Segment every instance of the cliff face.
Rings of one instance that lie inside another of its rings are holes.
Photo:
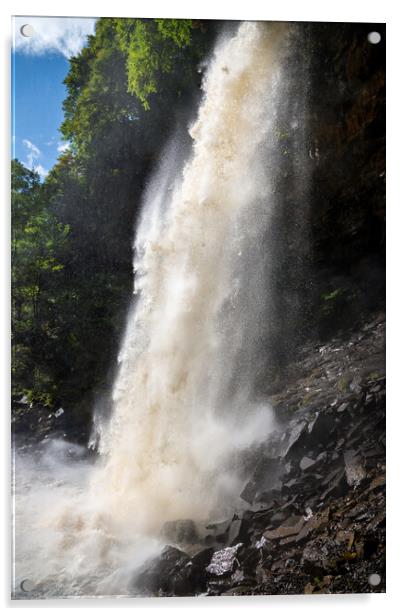
[[[319,316],[319,333],[326,335],[330,327],[349,325],[384,305],[385,269],[385,24],[312,24],[310,28],[311,53],[312,57],[309,114],[311,145],[309,155],[313,160],[310,221],[312,250],[312,266],[315,291],[313,304]],[[375,45],[368,41],[367,34],[374,30],[381,34],[381,41]]]
[[[341,331],[360,326],[374,311],[385,310],[385,26],[381,24],[306,24],[297,24],[297,42],[287,69],[290,85],[281,115],[283,133],[277,136],[279,154],[275,171],[275,207],[267,234],[267,251],[274,253],[267,269],[272,303],[267,317],[270,322],[269,333],[265,342],[268,359],[263,371],[263,379],[269,374],[271,380],[276,379],[304,341],[326,340]],[[382,41],[374,45],[367,40],[370,31],[379,31]]]

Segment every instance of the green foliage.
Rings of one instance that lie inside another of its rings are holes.
[[[209,37],[203,34],[200,28],[193,28],[192,20],[159,20],[102,18],[97,22],[95,35],[90,37],[88,44],[76,58],[72,58],[70,71],[65,80],[68,92],[64,105],[65,118],[61,128],[64,138],[73,143],[73,150],[83,155],[98,145],[97,138],[113,125],[115,130],[120,127],[119,133],[122,139],[127,132],[133,133],[133,124],[137,125],[144,121],[144,110],[150,110],[153,103],[156,108],[162,103],[166,111],[171,111],[168,105],[194,87],[198,79],[197,64],[206,52]],[[153,119],[146,122],[153,134]],[[158,112],[159,120],[164,126],[166,119]],[[197,33],[192,37],[193,29]]]
[[[146,110],[150,109],[150,96],[158,92],[158,88],[163,74],[171,74],[179,63],[186,72],[187,59],[185,54],[180,51],[189,46],[191,41],[192,20],[161,20],[163,19],[149,20],[134,19],[136,20],[115,19],[118,41],[121,49],[127,56],[127,70],[128,92],[136,95]]]
[[[110,390],[110,367],[114,365],[132,287],[132,236],[144,186],[166,140],[178,120],[173,111],[199,96],[198,64],[211,44],[215,26],[189,20],[159,20],[101,18],[97,21],[95,33],[80,53],[70,60],[70,70],[65,80],[67,95],[63,105],[64,117],[60,132],[70,145],[41,185],[38,175],[26,169],[17,161],[13,161],[13,242],[13,396],[25,394],[30,401],[80,408],[84,418],[90,416],[94,396]]]
[[[326,317],[330,317],[334,315],[334,313],[342,308],[345,297],[344,289],[340,288],[333,289],[334,290],[321,294],[321,304],[320,309],[322,314]]]
[[[343,292],[341,288],[339,288],[327,293],[325,293],[321,296],[324,301],[330,301],[341,295],[342,293]]]
[[[350,378],[347,376],[342,376],[337,382],[337,387],[340,392],[344,392],[348,391],[350,382]]]
[[[97,146],[97,137],[107,131],[111,124],[122,125],[123,129],[138,118],[139,105],[136,100],[127,93],[125,59],[124,55],[118,48],[112,20],[105,19],[98,22],[96,36],[89,37],[89,45],[75,58],[71,58],[71,67],[68,75],[65,80],[68,94],[63,106],[65,118],[61,128],[63,136],[72,143],[74,153],[78,153],[82,156],[90,157]]]
[[[11,241],[12,255],[12,320],[13,354],[12,360],[13,390],[23,393],[29,393],[31,398],[50,400],[53,387],[51,378],[41,360],[44,348],[56,335],[49,318],[57,298],[57,289],[63,264],[59,260],[59,254],[67,242],[70,227],[59,222],[49,209],[44,198],[44,192],[37,174],[27,169],[17,160],[12,160],[12,237]]]

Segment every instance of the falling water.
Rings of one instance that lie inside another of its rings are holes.
[[[275,425],[272,410],[256,388],[257,378],[265,368],[265,343],[270,333],[271,275],[270,223],[277,208],[279,130],[285,107],[292,29],[285,24],[242,23],[235,35],[224,37],[218,44],[204,79],[204,95],[195,124],[191,127],[192,153],[183,168],[175,162],[175,144],[168,149],[146,195],[135,241],[135,297],[122,344],[113,396],[113,414],[100,429],[99,462],[80,469],[80,482],[64,477],[41,516],[41,546],[36,545],[31,523],[30,537],[17,540],[16,557],[19,574],[39,578],[43,585],[53,579],[53,594],[97,594],[128,593],[133,570],[146,556],[160,550],[159,532],[164,521],[185,518],[204,521],[240,505],[245,452],[266,438]],[[35,553],[35,564],[30,572],[26,552]],[[17,502],[17,520],[24,517]],[[24,508],[29,507],[29,497],[24,496]]]
[[[283,42],[284,28],[244,23],[235,37],[221,45],[206,77],[205,96],[197,120],[189,131],[194,142],[192,155],[173,187],[171,197],[158,188],[165,182],[164,168],[146,202],[135,246],[136,293],[139,297],[130,317],[120,356],[120,369],[114,389],[114,414],[100,444],[101,452],[107,456],[105,468],[98,479],[104,487],[112,486],[119,508],[121,499],[125,500],[129,517],[135,510],[140,522],[148,527],[176,517],[206,517],[215,503],[226,501],[226,492],[239,488],[234,460],[235,452],[266,436],[272,425],[272,413],[267,406],[257,405],[250,390],[253,371],[253,354],[265,308],[266,281],[255,273],[260,263],[245,263],[250,245],[260,241],[260,228],[265,221],[270,181],[265,172],[263,156],[265,140],[275,121],[277,84],[279,79],[278,49]]]

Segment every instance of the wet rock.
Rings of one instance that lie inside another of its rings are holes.
[[[376,530],[378,527],[383,526],[384,528],[386,518],[385,511],[380,511],[371,521],[366,527],[366,532],[370,532]]]
[[[353,450],[348,450],[344,453],[344,457],[347,483],[351,486],[357,486],[366,478],[366,473],[363,464],[362,458],[359,453]]]
[[[239,549],[235,563],[235,569],[230,577],[230,582],[231,586],[248,585],[253,588],[256,584],[256,570],[261,558],[261,551],[251,547],[243,546]]]
[[[313,460],[310,458],[306,456],[304,456],[301,460],[299,464],[301,470],[303,470],[303,471],[309,468],[315,464],[315,460]]]
[[[250,588],[245,586],[244,585],[246,581],[244,572],[240,569],[237,569],[233,574],[231,578],[231,585],[235,587],[231,589],[230,594],[234,594],[235,589],[246,588]],[[251,579],[252,583],[255,580]]]
[[[289,450],[287,456],[296,456],[304,454],[311,448],[315,448],[319,445],[326,445],[329,441],[335,429],[335,424],[334,419],[330,413],[328,414],[323,411],[321,412],[317,412],[306,426],[306,429],[300,433],[299,438]]]
[[[324,572],[328,572],[332,565],[329,556],[329,551],[327,545],[326,539],[322,538],[318,538],[308,542],[305,547],[302,553],[301,564],[304,570],[312,576],[316,576],[323,575]]]
[[[207,573],[206,569],[212,558],[215,549],[211,547],[202,550],[192,556],[191,561],[186,564],[186,571],[190,586],[192,587],[194,593],[204,592],[207,582]]]
[[[369,560],[376,554],[379,544],[379,542],[374,538],[368,538],[364,541],[363,548],[363,557],[364,559]]]
[[[237,540],[240,534],[242,523],[243,521],[240,519],[236,519],[231,522],[228,533],[228,537],[227,541],[230,547],[234,542],[235,544],[239,543]]]
[[[225,543],[227,539],[227,535],[231,522],[230,520],[225,520],[220,522],[211,523],[206,526],[206,529],[211,532],[205,536],[205,542],[210,545],[214,540],[219,543]]]
[[[372,480],[372,481],[369,488],[371,491],[374,491],[378,489],[378,488],[382,488],[386,483],[386,477],[385,475],[381,475]]]
[[[321,578],[316,578],[314,584],[310,583],[307,584],[304,589],[304,594],[319,594],[331,592],[327,589],[333,580],[333,576],[329,575],[326,575]]]
[[[263,564],[264,563],[259,563],[256,569],[256,580],[258,584],[263,586],[267,584],[272,578],[273,577],[272,572],[272,566],[270,569]]]
[[[241,596],[253,594],[252,590],[250,586],[244,586],[240,585],[242,586],[235,586],[235,587],[221,593],[223,597],[224,596]]]
[[[256,540],[255,547],[256,549],[260,549],[264,548],[267,544],[268,543],[267,539],[263,536],[257,541]]]
[[[352,381],[349,386],[350,390],[355,393],[358,394],[362,392],[362,388],[361,386],[362,380],[361,378],[357,376]]]
[[[345,495],[348,491],[349,487],[344,469],[339,469],[336,473],[333,479],[330,480],[327,487],[324,492],[320,496],[320,500],[324,501],[330,497],[330,496],[337,497]]]
[[[262,491],[263,492],[258,491],[255,497],[255,500],[267,506],[271,505],[276,502],[276,500],[280,497],[281,491],[276,489],[276,490],[272,489],[274,490]]]
[[[142,569],[136,576],[134,583],[136,590],[141,593],[152,594],[164,594],[183,595],[192,594],[192,584],[189,578],[190,571],[187,565],[191,562],[189,556],[184,552],[172,546],[166,546],[159,556],[145,563]]]
[[[322,451],[317,457],[315,461],[316,464],[321,464],[327,462],[329,455],[327,451]]]
[[[245,501],[251,505],[253,503],[258,490],[258,486],[255,480],[249,480],[246,484],[240,495],[241,498]]]
[[[303,524],[301,529],[298,534],[293,536],[284,538],[280,543],[283,545],[293,542],[297,543],[305,539],[312,531],[320,529],[324,527],[328,524],[330,508],[326,508],[323,512],[314,515],[306,521],[302,518],[305,523]]]
[[[284,471],[284,465],[280,459],[263,457],[254,469],[251,479],[247,482],[243,490],[240,495],[242,499],[251,504],[255,502],[264,502],[269,505],[273,500],[277,492],[281,489],[282,483],[280,478]]]
[[[296,445],[300,440],[306,432],[307,422],[304,420],[295,424],[291,429],[288,435],[287,444],[283,453],[284,457],[285,456],[290,453],[293,449],[297,449]]]
[[[313,512],[310,506],[307,506],[305,510],[304,520],[306,521],[313,517]]]
[[[206,571],[210,574],[214,576],[221,576],[226,575],[232,572],[234,568],[236,560],[236,556],[238,551],[243,544],[240,543],[232,547],[228,547],[221,550],[215,552],[212,557],[210,564],[206,567]]]
[[[294,519],[290,520],[293,522],[290,526],[285,524],[272,531],[266,531],[264,534],[265,539],[273,541],[279,539],[293,535],[297,535],[301,530],[304,524],[304,519],[302,515],[298,520],[294,522]]]
[[[294,478],[289,481],[283,484],[283,491],[285,492],[290,491],[288,492],[292,492],[295,486],[302,483],[302,482],[301,478]]]
[[[182,520],[168,521],[163,526],[161,530],[161,535],[163,539],[178,544],[194,544],[198,542],[199,538],[194,520],[184,519]]]
[[[350,531],[349,529],[344,529],[346,530],[339,530],[336,535],[336,541],[339,546],[342,546],[343,550],[351,551],[354,542],[355,536],[355,535],[354,531]]]
[[[284,512],[276,512],[275,514],[271,516],[270,521],[272,524],[284,522],[283,521],[287,518],[287,514]]]
[[[228,530],[227,538],[227,542],[228,546],[233,546],[237,544],[245,542],[247,535],[247,524],[245,520],[236,516],[235,515]]]

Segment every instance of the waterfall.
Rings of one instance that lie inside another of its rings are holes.
[[[241,504],[239,497],[244,480],[243,467],[244,454],[266,439],[275,426],[273,411],[256,385],[267,367],[273,299],[271,295],[273,247],[270,225],[279,208],[278,174],[283,170],[281,143],[282,120],[292,101],[286,99],[292,29],[289,25],[243,22],[235,34],[224,36],[217,45],[204,78],[204,94],[197,118],[190,130],[193,146],[185,165],[177,164],[175,141],[167,151],[146,193],[134,245],[135,294],[121,347],[113,395],[113,413],[100,429],[100,460],[88,470],[88,483],[59,498],[42,523],[52,526],[54,544],[48,574],[59,568],[72,577],[85,577],[89,592],[118,592],[122,584],[112,582],[133,560],[133,553],[144,556],[159,548],[158,532],[165,521],[186,518],[205,521]],[[139,548],[139,537],[150,537],[149,547]],[[297,118],[291,130],[299,131]],[[58,553],[63,563],[56,563]]]
[[[135,243],[135,292],[138,296],[129,319],[119,359],[120,367],[114,388],[114,409],[110,424],[102,435],[100,449],[107,461],[96,480],[122,514],[121,501],[129,518],[135,513],[140,526],[157,530],[163,521],[180,517],[206,518],[212,510],[227,503],[241,490],[238,453],[265,438],[273,426],[273,415],[269,406],[255,400],[251,389],[257,362],[256,350],[265,316],[268,287],[264,277],[262,239],[270,217],[271,176],[265,172],[267,142],[275,128],[281,70],[280,53],[287,31],[283,25],[243,23],[235,36],[219,44],[205,79],[204,96],[197,119],[189,131],[193,141],[192,154],[182,170],[172,178],[172,165],[162,166],[146,199]],[[171,182],[171,190],[164,189]]]

